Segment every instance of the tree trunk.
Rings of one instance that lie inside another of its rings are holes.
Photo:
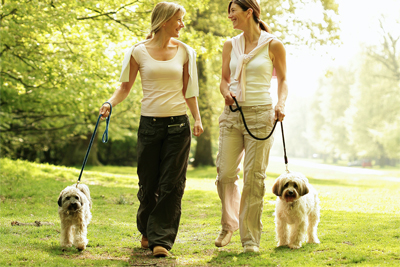
[[[85,139],[83,139],[78,137],[66,146],[64,157],[61,162],[61,165],[70,166],[82,166],[91,138],[93,133],[91,132],[87,134]],[[95,166],[102,165],[99,161],[97,155],[98,146],[97,143],[98,137],[97,139],[98,134],[96,134],[88,157],[86,165],[91,165]]]
[[[197,138],[197,143],[195,155],[193,165],[194,167],[201,166],[215,166],[213,157],[212,156],[211,133],[212,119],[212,108],[209,101],[209,93],[207,89],[206,63],[203,57],[200,56],[198,62],[198,72],[200,92],[198,101],[199,103],[199,108],[202,119],[203,129],[204,127],[204,132],[201,136]]]

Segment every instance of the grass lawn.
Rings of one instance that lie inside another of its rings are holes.
[[[0,189],[0,266],[354,266],[400,266],[400,181],[373,179],[362,180],[354,179],[320,179],[308,177],[318,191],[321,202],[321,221],[317,232],[322,244],[304,244],[302,249],[276,248],[274,219],[273,215],[275,198],[270,189],[277,174],[268,173],[267,190],[262,220],[264,225],[260,253],[243,254],[239,234],[235,232],[231,243],[223,248],[215,248],[214,241],[220,229],[220,204],[215,185],[215,168],[198,168],[189,170],[186,190],[184,197],[181,223],[176,242],[171,252],[171,257],[164,259],[156,259],[151,256],[151,252],[140,249],[140,235],[136,228],[136,213],[138,206],[136,169],[125,167],[86,167],[81,181],[89,186],[93,203],[92,213],[93,218],[88,230],[89,243],[87,249],[81,252],[74,248],[64,250],[59,246],[60,226],[57,201],[60,191],[77,180],[80,169],[0,159],[1,172]],[[35,221],[48,222],[55,224],[38,227],[32,226],[11,226],[12,221],[31,223]]]

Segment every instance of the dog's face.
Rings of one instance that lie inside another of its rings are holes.
[[[79,184],[77,189],[75,185],[66,187],[63,191],[62,190],[58,199],[58,205],[63,208],[63,210],[71,212],[74,212],[80,210],[85,203],[88,203],[90,208],[91,207],[91,203],[89,190],[86,185],[80,185]],[[83,186],[84,188],[81,187]]]
[[[278,177],[275,182],[272,189],[273,193],[283,199],[287,202],[293,202],[297,200],[302,196],[306,195],[309,191],[307,186],[308,180],[304,175],[297,173],[285,173]]]

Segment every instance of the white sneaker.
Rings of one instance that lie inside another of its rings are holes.
[[[228,230],[221,230],[220,234],[219,235],[215,241],[215,246],[220,247],[226,246],[231,240],[231,239],[233,232]]]
[[[250,245],[246,245],[245,247],[244,245],[244,253],[251,252],[255,252],[255,253],[259,252],[259,247]]]

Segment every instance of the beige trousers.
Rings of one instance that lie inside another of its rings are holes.
[[[235,231],[240,228],[241,241],[243,246],[250,245],[259,247],[262,228],[261,218],[263,207],[263,199],[265,192],[265,187],[266,169],[268,164],[269,154],[273,141],[273,136],[264,141],[254,140],[247,132],[245,128],[239,111],[235,112],[230,111],[229,106],[226,106],[222,114],[219,118],[220,133],[219,140],[219,150],[216,163],[217,167],[217,181],[216,181],[218,192],[222,205],[222,217],[221,219],[222,229],[226,230]],[[268,135],[272,129],[273,125],[274,117],[272,105],[259,106],[242,107],[246,122],[253,135],[260,137],[264,137]],[[244,185],[241,195],[238,185],[239,175],[240,169],[239,165],[244,155],[244,172],[243,181]]]

